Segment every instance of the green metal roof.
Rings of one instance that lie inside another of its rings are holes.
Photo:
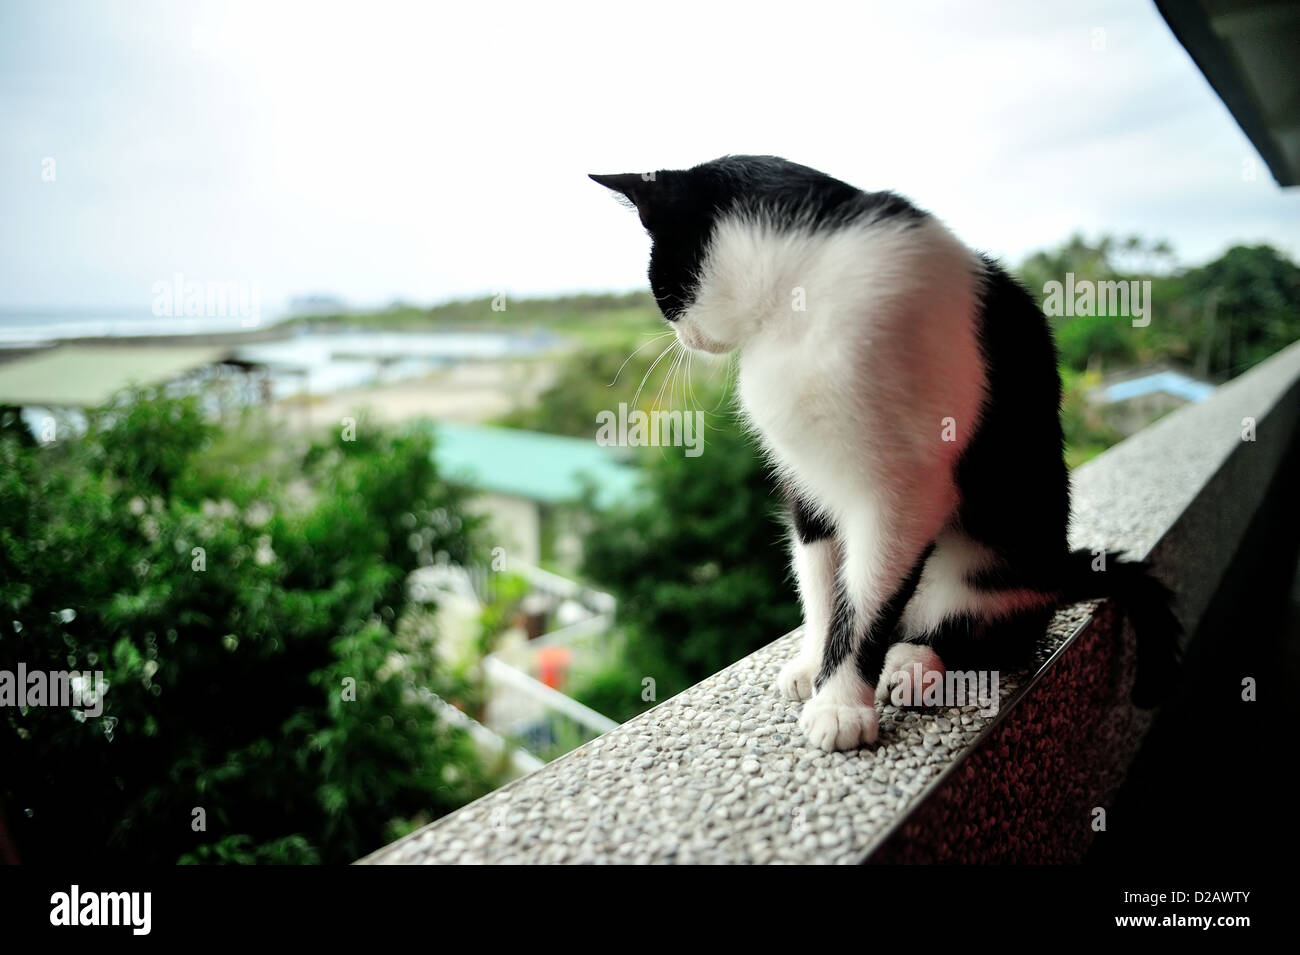
[[[0,364],[0,404],[57,407],[97,407],[106,403],[121,389],[134,385],[151,385],[165,382],[193,369],[221,360],[228,355],[230,349],[215,347],[111,345],[105,346],[79,346],[65,345],[34,355]]]
[[[640,471],[633,465],[620,460],[619,449],[599,445],[593,440],[493,427],[439,422],[435,427],[435,460],[445,476],[466,481],[484,490],[550,504],[573,501],[581,495],[585,475],[596,487],[596,504],[602,507],[626,501],[635,496]]]

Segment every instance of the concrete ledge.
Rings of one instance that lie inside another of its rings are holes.
[[[849,753],[824,753],[808,746],[796,724],[800,706],[780,699],[772,689],[778,669],[794,652],[798,634],[790,634],[580,749],[367,857],[363,863],[692,863],[838,863],[920,861],[1075,861],[1092,841],[1092,810],[1107,805],[1151,720],[1127,702],[1133,669],[1133,640],[1108,607],[1082,603],[1059,612],[1039,646],[1036,668],[1001,678],[997,711],[984,716],[978,705],[916,712],[883,706],[878,746]],[[1296,440],[1300,397],[1299,342],[1199,403],[1181,409],[1075,471],[1074,546],[1148,554],[1177,593],[1177,612],[1189,632],[1194,630],[1286,452]],[[1256,441],[1242,440],[1245,418],[1254,418]]]

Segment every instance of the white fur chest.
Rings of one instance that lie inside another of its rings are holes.
[[[806,341],[794,343],[776,341],[753,343],[741,353],[738,386],[742,409],[779,472],[820,502],[838,509],[847,495],[862,492],[861,479],[870,473],[871,442],[867,425],[855,412],[853,356],[843,340],[837,344]],[[847,490],[850,481],[858,488],[854,493]]]
[[[679,332],[739,349],[738,389],[742,408],[781,474],[834,512],[853,510],[873,486],[888,488],[890,496],[903,495],[914,472],[948,468],[972,431],[982,390],[983,370],[974,331],[975,285],[972,255],[937,220],[910,227],[889,223],[828,233],[781,233],[741,221],[723,224],[710,247],[696,301],[681,319]],[[955,421],[959,440],[950,442],[941,436],[947,420]]]

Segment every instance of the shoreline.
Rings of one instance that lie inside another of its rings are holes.
[[[267,404],[268,410],[291,428],[307,430],[341,425],[343,419],[369,417],[385,424],[398,424],[419,418],[485,425],[520,407],[530,405],[555,380],[558,364],[545,358],[465,360],[429,376],[311,395],[293,395]]]

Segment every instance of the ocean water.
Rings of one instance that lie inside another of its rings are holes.
[[[550,348],[558,341],[551,336],[492,331],[476,332],[453,331],[408,333],[365,330],[330,332],[306,331],[283,340],[245,345],[235,349],[238,358],[267,366],[271,373],[272,396],[277,399],[304,392],[318,394],[421,377],[441,368],[463,361],[502,359],[525,356]]]
[[[245,332],[250,330],[238,316],[216,317],[158,317],[147,311],[108,308],[57,310],[0,309],[0,348],[27,347],[69,339],[87,338],[213,334]],[[284,320],[285,316],[270,317],[262,316],[255,327],[268,327]]]

